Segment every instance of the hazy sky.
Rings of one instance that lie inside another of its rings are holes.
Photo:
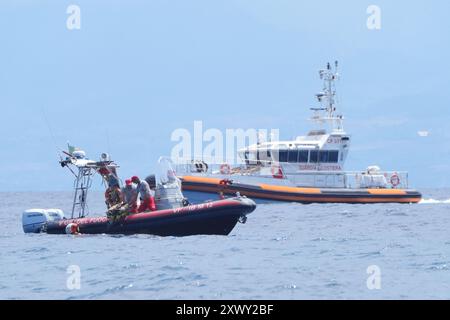
[[[384,169],[406,170],[410,172],[410,184],[416,187],[450,187],[450,126],[449,59],[450,3],[446,1],[332,1],[254,0],[46,1],[3,0],[0,4],[1,71],[0,76],[1,140],[0,191],[41,190],[71,190],[71,176],[58,166],[55,143],[63,149],[67,140],[84,147],[92,158],[108,150],[122,167],[120,176],[145,175],[154,170],[159,155],[169,155],[174,143],[170,141],[171,133],[178,128],[192,129],[194,120],[203,120],[205,128],[279,128],[282,137],[289,138],[308,131],[309,107],[316,105],[313,95],[322,88],[316,72],[328,61],[339,60],[342,76],[339,88],[346,129],[354,137],[346,169],[361,169],[377,163]],[[381,30],[368,30],[366,9],[371,3],[381,7]],[[81,30],[68,30],[66,8],[73,3],[81,8]],[[429,131],[428,137],[420,137],[417,131]],[[44,112],[47,116],[54,140],[45,121]]]

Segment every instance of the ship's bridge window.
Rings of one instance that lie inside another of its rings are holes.
[[[288,162],[293,163],[307,163],[308,161],[308,151],[306,150],[289,150],[288,155]]]
[[[286,150],[279,150],[279,162],[287,162],[288,158],[288,151]]]
[[[317,163],[318,161],[318,151],[316,150],[312,150],[310,151],[310,155],[309,162],[312,163]]]
[[[306,150],[299,150],[298,153],[299,153],[298,160],[299,163],[307,163],[308,161],[308,151]]]
[[[338,153],[340,153],[336,150],[319,150],[321,151],[316,150],[312,150],[311,152],[310,150],[310,157],[309,162],[311,163],[315,163],[319,162],[324,163],[337,163],[338,161]]]
[[[298,161],[298,151],[296,150],[289,150],[288,155],[288,162],[293,163],[297,163]]]
[[[319,162],[327,163],[328,162],[328,158],[329,152],[327,151],[319,151]]]
[[[272,155],[275,161],[282,162],[288,162],[288,150],[274,150],[273,152],[272,150]]]
[[[307,163],[308,161],[308,150],[279,150],[275,152],[271,152],[275,160],[280,162],[299,163]],[[317,162],[317,158],[316,160],[313,162]],[[313,158],[314,160],[314,156],[313,154]],[[310,151],[313,152],[315,151]]]
[[[339,152],[336,150],[331,150],[329,151],[328,152],[328,162],[333,163],[337,163],[338,161],[338,156]]]

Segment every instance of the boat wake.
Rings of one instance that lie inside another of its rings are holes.
[[[429,199],[423,199],[418,203],[423,204],[450,204],[450,199],[443,200]]]

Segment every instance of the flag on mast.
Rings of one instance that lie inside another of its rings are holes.
[[[67,141],[68,149],[69,154],[73,154],[75,151],[79,151],[81,150],[77,147],[73,146],[68,142]]]

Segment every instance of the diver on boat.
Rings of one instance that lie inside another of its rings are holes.
[[[108,178],[108,187],[106,191],[105,192],[105,202],[108,209],[117,205],[123,203],[123,198],[122,191],[120,187],[118,179],[112,174],[110,174]]]
[[[125,185],[122,189],[123,199],[124,203],[128,206],[128,212],[132,214],[134,214],[138,212],[138,193],[137,189],[133,184],[131,180],[132,179],[129,179],[125,180]]]
[[[137,185],[137,191],[140,196],[140,204],[138,209],[138,213],[144,212],[147,211],[155,211],[156,209],[155,200],[154,195],[155,197],[155,192],[151,189],[149,184],[146,180],[142,180],[138,177],[134,175],[131,179],[132,183],[133,183]]]

